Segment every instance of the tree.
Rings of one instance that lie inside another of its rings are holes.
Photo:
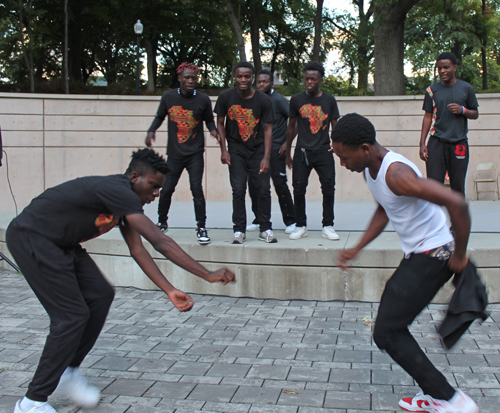
[[[314,40],[312,56],[312,60],[319,62],[320,58],[320,50],[322,34],[323,12],[323,0],[316,0],[317,5],[316,10],[314,21]]]
[[[404,33],[405,21],[407,14],[411,9],[420,0],[372,0],[375,5],[374,13],[375,19],[374,38],[375,54],[375,95],[401,95],[405,93],[404,63]]]

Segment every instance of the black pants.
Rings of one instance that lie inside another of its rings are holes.
[[[158,207],[159,223],[166,223],[168,219],[168,214],[171,204],[172,196],[184,169],[188,170],[190,187],[193,198],[196,222],[198,227],[203,228],[206,226],[206,202],[204,196],[202,184],[202,180],[204,168],[204,153],[200,152],[181,159],[175,159],[168,156],[167,163],[169,170],[166,176],[160,195]]]
[[[444,184],[446,173],[448,171],[450,182],[450,187],[454,190],[465,194],[465,183],[469,160],[469,149],[467,140],[454,143],[445,142],[435,137],[430,137],[428,143],[428,160],[426,163],[427,178],[431,178]]]
[[[307,225],[306,208],[305,196],[309,178],[312,168],[316,170],[320,180],[323,199],[323,215],[322,226],[333,226],[334,220],[334,199],[335,177],[335,165],[333,155],[327,149],[315,151],[304,151],[300,148],[296,148],[293,159],[293,179],[294,199],[297,222],[296,223],[298,227],[303,227]]]
[[[287,184],[286,167],[285,157],[280,157],[279,149],[271,150],[270,167],[270,174],[279,202],[284,224],[288,226],[296,222],[295,214],[295,210],[291,194]],[[252,210],[255,216],[253,223],[258,224],[257,216],[258,214],[258,193],[251,178],[248,182],[249,193],[252,203]]]
[[[424,392],[434,398],[448,400],[452,398],[455,392],[442,373],[438,371],[427,357],[407,328],[422,310],[427,306],[441,287],[450,279],[453,274],[448,268],[446,260],[441,260],[422,254],[413,254],[408,259],[404,258],[393,275],[387,283],[381,299],[373,336],[376,345],[381,349],[386,351],[418,384]]]
[[[11,224],[7,229],[6,238],[8,247],[25,278],[47,312],[50,319],[50,330],[37,368],[32,381],[29,385],[26,396],[32,400],[44,402],[54,391],[64,370],[68,367],[78,367],[95,343],[105,322],[110,307],[114,297],[114,289],[107,281],[86,251],[79,245],[71,249],[62,249],[46,238]]]
[[[233,231],[246,232],[246,213],[245,198],[247,185],[247,181],[251,179],[256,191],[258,202],[257,218],[261,232],[265,231],[272,228],[270,219],[271,215],[270,173],[259,174],[260,166],[264,154],[262,150],[249,156],[240,153],[230,149],[229,150],[231,161],[231,165],[229,165],[230,181],[232,189],[233,215]]]

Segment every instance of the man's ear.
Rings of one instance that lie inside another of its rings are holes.
[[[129,178],[131,180],[132,184],[136,183],[140,175],[135,171],[134,171],[130,173]]]

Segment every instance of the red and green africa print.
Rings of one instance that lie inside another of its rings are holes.
[[[232,105],[228,111],[228,115],[231,120],[236,120],[239,130],[240,135],[244,142],[245,142],[251,137],[254,132],[255,127],[259,124],[259,119],[255,119],[253,115],[253,110],[251,109],[244,108],[239,105]]]
[[[193,111],[181,108],[183,106],[172,106],[168,111],[170,120],[176,123],[178,129],[177,134],[178,142],[183,143],[187,141],[190,137],[194,137],[193,130],[197,126],[198,122],[194,117]]]
[[[310,104],[305,104],[300,108],[299,112],[302,117],[309,119],[311,132],[314,134],[318,133],[321,129],[325,129],[327,126],[327,124],[323,125],[323,121],[328,118],[328,114],[326,114],[322,111],[321,106],[317,106]]]

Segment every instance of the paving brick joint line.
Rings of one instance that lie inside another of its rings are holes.
[[[196,304],[189,313],[179,313],[162,292],[119,287],[106,324],[98,341],[82,366],[91,383],[102,389],[102,401],[96,409],[80,410],[54,395],[49,400],[59,413],[91,412],[122,413],[218,412],[237,413],[332,413],[399,412],[396,401],[419,391],[413,380],[384,353],[378,350],[371,337],[378,304],[358,302],[281,301],[192,294]],[[483,325],[475,322],[452,351],[445,351],[436,330],[445,313],[446,305],[429,304],[410,329],[430,358],[454,386],[464,390],[477,402],[482,413],[498,413],[500,402],[500,304],[489,305],[491,316]],[[24,395],[36,367],[48,328],[48,317],[22,276],[6,270],[0,270],[0,413],[12,413],[15,401]]]

